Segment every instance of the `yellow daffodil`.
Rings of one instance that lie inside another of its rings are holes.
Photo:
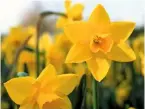
[[[99,4],[94,10],[91,15],[88,21],[79,21],[73,22],[70,24],[66,25],[64,29],[65,33],[67,36],[74,44],[70,50],[68,54],[66,59],[66,63],[80,63],[86,61],[89,68],[93,75],[96,80],[101,81],[106,75],[110,67],[111,62],[109,61],[114,60],[112,61],[126,62],[135,60],[135,55],[133,51],[125,42],[128,38],[132,32],[135,26],[135,23],[131,22],[120,21],[118,22],[111,22],[107,13],[103,6]]]
[[[72,44],[64,34],[65,33],[59,33],[61,34],[56,35],[54,39],[54,43],[51,45],[49,46],[51,47],[47,47],[48,49],[46,51],[46,58],[45,56],[46,60],[46,65],[50,64],[49,63],[55,66],[55,67],[59,73],[65,72],[63,71],[63,67],[65,59],[65,58]]]
[[[13,60],[13,58],[18,47],[20,47],[20,46],[31,34],[29,33],[27,28],[24,28],[20,26],[12,28],[11,28],[10,32],[7,37],[4,38],[2,44],[2,53],[4,53],[6,58],[6,62],[9,64],[11,64]],[[10,46],[11,48],[11,49],[9,48]]]
[[[127,81],[122,82],[118,87],[117,87],[115,92],[116,96],[116,101],[118,104],[118,105],[122,106],[124,102],[128,97],[129,95],[131,90],[131,86],[129,85]]]
[[[29,75],[35,77],[36,77],[36,57],[35,53],[28,51],[22,51],[20,54],[18,61],[17,68],[19,73],[20,72],[24,72],[24,67],[25,69],[24,64],[26,64],[28,71]]]
[[[134,60],[134,65],[136,69],[137,72],[141,72],[144,77],[144,36],[145,35],[141,34],[139,35],[134,39],[132,43],[133,47],[133,49],[135,52],[137,58],[135,62]]]
[[[29,77],[24,77],[14,78],[5,83],[4,84],[5,87],[10,97],[16,104],[20,105],[20,108],[18,109],[72,109],[71,103],[67,95],[71,93],[75,87],[78,81],[78,79],[76,75],[75,74],[71,74],[57,75],[56,74],[55,68],[51,65],[48,65],[41,73],[39,77],[36,79],[33,78],[28,76]]]
[[[65,4],[66,14],[67,17],[61,17],[57,20],[56,27],[59,28],[63,28],[64,26],[65,25],[73,20],[81,20],[82,18],[82,12],[84,8],[82,4],[78,4],[80,3],[73,5],[71,8],[71,1],[69,0],[65,0]]]

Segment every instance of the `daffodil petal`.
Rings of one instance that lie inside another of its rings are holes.
[[[125,43],[121,43],[117,45],[114,45],[111,50],[107,55],[109,59],[116,61],[123,62],[127,62],[135,60],[136,58],[134,51],[128,46],[129,45]]]
[[[63,102],[61,106],[60,105],[61,109],[72,109],[72,105],[71,102],[67,96],[64,96],[63,98]],[[64,103],[64,104],[63,105],[63,103]]]
[[[89,23],[90,22],[95,25],[97,31],[100,32],[108,32],[110,25],[109,27],[110,23],[110,19],[109,16],[106,11],[104,7],[100,4],[98,5],[97,6],[93,11],[89,19]]]
[[[69,39],[71,41],[74,43],[80,42],[87,43],[94,34],[95,30],[93,26],[89,23],[87,22],[78,21],[71,23],[67,25],[64,27],[64,31],[66,35]]]
[[[43,109],[43,105],[48,102],[53,102],[55,100],[59,99],[60,97],[55,94],[51,93],[53,94],[49,93],[51,94],[44,93],[40,93],[37,99],[37,103],[38,103],[40,109]]]
[[[4,84],[5,87],[11,99],[17,104],[21,104],[26,97],[31,93],[32,89],[32,84],[34,83],[35,79],[31,77],[21,77],[17,78],[14,78],[10,80],[5,83]]]
[[[46,85],[48,85],[46,84],[56,78],[57,74],[55,69],[53,65],[49,64],[41,73],[39,77],[38,76],[37,81],[41,83],[42,87]]]
[[[73,5],[73,6],[68,12],[68,16],[74,19],[75,20],[80,20],[82,17],[82,13],[84,9],[84,6],[81,4],[77,4]]]
[[[19,109],[38,109],[38,104],[37,104],[33,102],[28,101],[30,102],[28,102],[27,100],[27,102],[21,105],[20,105]]]
[[[58,78],[58,85],[56,89],[56,93],[63,95],[67,95],[71,93],[74,89],[78,83],[78,76],[74,74],[65,74],[63,75],[59,75]]]
[[[111,36],[115,43],[116,41],[117,43],[121,41],[126,41],[133,31],[135,27],[135,23],[133,22],[127,22],[124,21],[120,22],[112,22],[111,25]]]
[[[83,44],[74,44],[70,50],[66,58],[66,61],[64,62],[69,63],[80,63],[90,59],[92,56],[92,54],[89,47],[87,45]]]
[[[43,105],[43,109],[72,109],[72,106],[70,101],[68,97],[66,96],[62,97],[64,98],[60,98],[55,100],[51,102],[48,102]]]
[[[59,17],[56,23],[56,27],[58,28],[62,28],[66,25],[68,21],[67,18],[63,17]]]
[[[110,67],[110,63],[111,64],[109,60],[104,58],[102,58],[96,57],[98,58],[93,58],[87,61],[87,63],[88,67],[92,74],[95,79],[100,82],[107,74],[108,71]]]

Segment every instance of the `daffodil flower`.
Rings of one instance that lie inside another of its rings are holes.
[[[66,63],[80,63],[86,61],[89,69],[96,80],[101,81],[106,75],[109,69],[111,62],[111,60],[116,61],[123,62],[127,62],[135,60],[135,55],[133,51],[125,42],[128,38],[132,32],[135,26],[135,23],[133,22],[120,21],[116,22],[111,22],[107,13],[103,6],[99,4],[94,10],[90,16],[88,21],[79,21],[73,22],[65,26],[64,31],[67,36],[74,44],[70,50],[68,54],[66,59]]]
[[[136,56],[136,60],[134,61],[134,65],[136,72],[139,72],[137,73],[141,72],[144,77],[144,57],[145,59],[144,52],[144,35],[142,34],[140,34],[136,37],[138,38],[135,38],[132,42],[133,49],[135,52]]]
[[[33,78],[28,76],[26,77],[24,77],[14,78],[5,83],[4,84],[5,87],[10,97],[16,104],[20,105],[20,108],[18,109],[70,109],[72,108],[71,103],[67,95],[71,93],[76,86],[78,79],[76,75],[74,74],[72,74],[56,75],[56,73],[55,69],[50,63],[41,73],[39,77],[36,79]]]
[[[4,53],[6,58],[6,63],[8,64],[12,64],[14,55],[15,55],[16,49],[20,47],[23,42],[32,34],[28,32],[28,28],[24,28],[21,26],[17,26],[19,27],[15,27],[11,28],[9,33],[8,36],[5,37],[2,42],[2,53]],[[9,48],[10,46],[11,48],[11,49]]]
[[[76,4],[71,7],[71,0],[65,0],[65,4],[66,14],[67,17],[61,17],[57,20],[56,27],[59,28],[63,28],[65,25],[73,20],[81,20],[82,18],[82,14],[84,7],[83,5],[78,3],[79,4]]]

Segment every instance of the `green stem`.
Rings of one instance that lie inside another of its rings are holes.
[[[99,83],[93,78],[92,88],[93,90],[92,89],[93,95],[93,109],[99,109]]]
[[[52,15],[52,14],[61,16],[68,17],[64,14],[59,12],[55,12],[48,11],[40,13],[39,19],[38,20],[36,28],[37,32],[36,41],[36,67],[37,65],[36,70],[37,76],[39,76],[40,70],[40,60],[39,47],[39,43],[40,33],[41,25],[43,18],[47,16],[48,15]]]
[[[39,57],[39,40],[40,34],[41,22],[42,20],[41,15],[38,21],[36,29],[37,29],[36,43],[36,67],[37,65],[36,70],[37,76],[39,76],[39,70],[40,72],[39,65],[40,67],[39,63],[40,64],[39,60],[40,62]]]

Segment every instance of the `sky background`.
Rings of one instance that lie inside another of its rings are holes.
[[[145,12],[144,8],[145,4],[145,0],[72,0],[72,3],[80,3],[84,4],[84,8],[85,7],[83,15],[84,15],[84,18],[88,18],[93,9],[95,8],[98,3],[99,5],[99,3],[103,5],[109,14],[110,17],[112,21],[119,20],[127,20],[136,22],[136,25],[139,27],[144,25],[144,16]],[[34,8],[33,6],[36,2],[40,2],[44,11],[48,10],[60,12],[64,12],[64,0],[43,0],[39,1],[33,0],[0,0],[0,33],[6,32],[13,26],[17,26],[20,22],[22,19],[22,15],[23,17],[24,13],[28,12]]]

